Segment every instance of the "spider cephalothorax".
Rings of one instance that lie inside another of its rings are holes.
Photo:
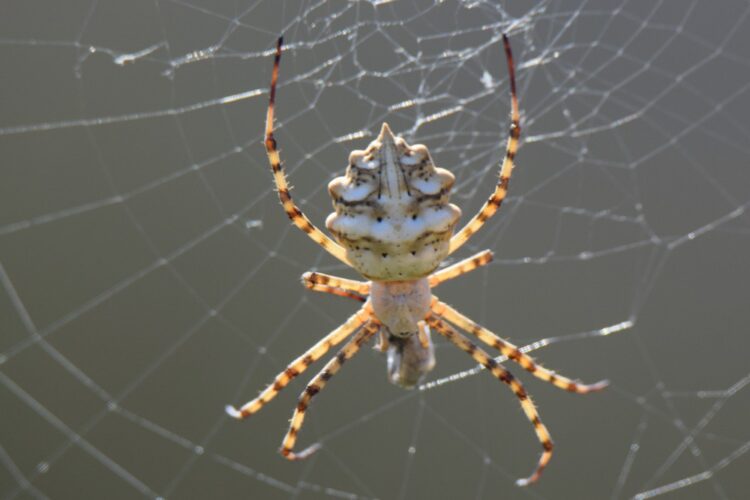
[[[542,452],[535,470],[528,478],[517,480],[520,486],[537,480],[551,458],[553,446],[550,435],[521,382],[497,361],[458,330],[463,330],[535,376],[569,392],[586,393],[603,389],[607,381],[587,385],[567,378],[541,366],[519,348],[476,323],[433,295],[431,290],[443,282],[488,264],[493,254],[486,250],[442,269],[436,270],[443,259],[458,249],[499,210],[507,193],[520,133],[520,116],[516,92],[513,61],[509,40],[503,34],[503,43],[508,65],[511,100],[511,126],[499,178],[493,192],[479,211],[454,235],[453,231],[461,211],[448,201],[454,178],[451,173],[435,166],[426,147],[421,145],[410,146],[384,123],[379,136],[366,150],[352,152],[345,176],[334,179],[328,186],[336,211],[328,217],[326,225],[338,241],[333,240],[311,222],[292,200],[273,133],[275,93],[283,39],[278,40],[272,75],[266,125],[265,146],[282,206],[293,223],[333,256],[370,279],[367,283],[314,272],[305,273],[301,280],[309,289],[351,298],[364,303],[358,311],[291,363],[255,398],[238,409],[229,406],[225,409],[233,417],[243,419],[257,412],[294,379],[338,344],[348,341],[306,387],[301,395],[280,451],[289,460],[305,459],[320,447],[315,444],[299,452],[293,452],[309,404],[347,360],[351,359],[365,342],[379,334],[378,348],[388,354],[389,381],[404,387],[413,387],[436,363],[429,329],[436,331],[507,385],[517,398],[542,447]]]
[[[326,220],[326,226],[346,250],[346,254],[352,266],[364,276],[373,280],[404,280],[424,277],[432,273],[447,256],[453,230],[461,214],[460,209],[448,201],[455,178],[449,171],[435,166],[428,150],[424,145],[409,146],[404,139],[393,135],[388,125],[384,123],[378,137],[364,151],[356,150],[351,153],[345,176],[335,178],[328,186],[335,210]]]

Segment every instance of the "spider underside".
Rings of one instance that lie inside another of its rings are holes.
[[[422,145],[410,146],[384,123],[378,137],[363,151],[356,150],[351,153],[345,174],[328,184],[335,211],[325,221],[335,241],[313,225],[292,200],[273,133],[275,97],[283,39],[278,40],[273,68],[265,135],[265,146],[282,206],[293,223],[335,257],[356,270],[370,281],[358,281],[312,272],[302,275],[303,284],[309,289],[352,298],[364,303],[357,312],[291,363],[255,398],[238,409],[228,405],[227,412],[233,417],[243,419],[257,412],[295,378],[335,346],[349,340],[313,379],[301,394],[279,453],[288,459],[297,460],[310,456],[321,445],[315,444],[299,452],[293,451],[307,409],[312,399],[364,343],[377,334],[379,338],[376,348],[387,353],[389,381],[407,388],[414,387],[435,365],[431,328],[441,334],[508,386],[518,399],[543,448],[536,468],[528,478],[518,480],[516,484],[525,485],[536,481],[551,458],[553,445],[548,431],[520,381],[488,354],[458,330],[468,333],[539,378],[569,392],[586,393],[603,389],[609,382],[603,381],[588,385],[567,378],[541,366],[514,345],[474,322],[437,298],[431,290],[441,283],[487,264],[492,260],[492,252],[486,250],[443,269],[437,270],[442,261],[459,248],[497,212],[506,196],[520,136],[520,120],[515,84],[515,71],[508,37],[502,35],[508,68],[512,109],[510,131],[497,185],[482,208],[464,227],[453,234],[462,211],[448,201],[455,177],[448,171],[435,166],[427,148]]]

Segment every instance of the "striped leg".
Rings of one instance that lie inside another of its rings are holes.
[[[448,305],[442,302],[436,302],[432,307],[433,312],[463,330],[470,333],[486,344],[496,349],[502,354],[518,364],[538,378],[551,383],[557,387],[567,391],[583,394],[604,389],[609,383],[606,379],[589,385],[574,381],[558,374],[536,363],[533,358],[523,353],[513,344],[504,340],[485,328],[479,325]]]
[[[451,238],[450,242],[449,253],[452,253],[463,245],[472,235],[478,231],[485,222],[498,211],[507,194],[508,186],[514,166],[514,158],[517,151],[520,134],[520,117],[516,89],[514,64],[510,44],[507,36],[503,34],[503,40],[507,61],[511,95],[511,124],[509,137],[507,143],[505,157],[501,168],[499,180],[495,190],[481,209],[462,229]]]
[[[267,112],[265,135],[265,146],[276,184],[279,198],[286,213],[293,223],[317,243],[334,256],[346,264],[350,264],[346,256],[346,250],[326,235],[308,219],[292,200],[281,160],[279,155],[276,141],[273,134],[274,111],[277,80],[282,49],[283,37],[279,37],[277,44],[271,81],[269,106]]]
[[[328,352],[330,348],[336,346],[345,339],[355,330],[365,323],[369,319],[371,312],[370,305],[366,305],[344,323],[318,342],[306,352],[291,363],[284,371],[277,375],[274,381],[254,399],[242,406],[239,410],[230,405],[225,406],[226,412],[231,416],[238,419],[243,419],[259,411],[264,405],[270,401],[295,378],[302,373],[312,364]]]
[[[318,291],[346,297],[364,302],[369,294],[370,290],[370,283],[342,278],[322,273],[312,272],[307,272],[302,275],[302,282],[305,287],[314,291]]]
[[[326,384],[339,370],[343,364],[358,352],[362,344],[371,338],[380,328],[380,323],[372,319],[353,337],[349,341],[325,366],[307,386],[300,396],[298,403],[292,417],[289,430],[283,440],[280,452],[284,457],[290,460],[298,460],[305,459],[320,448],[320,443],[314,444],[300,452],[296,453],[292,451],[294,447],[299,432],[303,424],[305,414],[314,396],[324,388]]]
[[[499,364],[483,350],[478,347],[457,331],[434,315],[430,315],[427,319],[429,325],[434,328],[459,348],[471,356],[476,361],[482,365],[501,381],[508,385],[519,400],[522,408],[529,421],[533,424],[534,430],[543,448],[543,451],[535,471],[527,478],[517,480],[517,485],[524,486],[536,481],[551,459],[553,446],[550,434],[542,422],[534,405],[531,401],[522,384],[508,371]]]
[[[474,270],[491,262],[493,258],[493,253],[489,250],[485,250],[434,273],[428,277],[430,288],[434,288],[443,282],[457,277]]]

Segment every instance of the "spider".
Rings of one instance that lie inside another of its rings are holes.
[[[492,259],[492,251],[486,250],[443,269],[437,270],[443,259],[457,250],[499,210],[507,192],[520,136],[520,120],[515,81],[515,71],[509,39],[502,35],[509,76],[512,111],[510,130],[498,183],[484,205],[462,229],[452,234],[462,211],[448,200],[455,178],[449,171],[435,166],[425,145],[409,145],[384,123],[379,135],[365,150],[351,152],[345,176],[333,179],[328,186],[335,210],[326,220],[326,228],[335,236],[336,242],[314,225],[292,200],[274,135],[274,106],[283,38],[277,40],[265,129],[265,146],[281,204],[292,222],[329,253],[357,271],[370,281],[357,281],[309,271],[301,279],[308,289],[352,298],[364,303],[357,312],[296,359],[260,394],[239,409],[228,405],[226,411],[232,417],[243,419],[257,412],[293,380],[336,345],[350,339],[302,391],[280,450],[281,455],[290,460],[304,459],[320,448],[318,443],[298,452],[293,450],[307,410],[314,397],[365,342],[378,335],[377,349],[387,354],[387,372],[391,382],[406,388],[413,388],[436,364],[430,329],[436,330],[510,388],[517,398],[543,449],[536,468],[530,476],[516,482],[521,486],[535,482],[551,459],[553,444],[549,433],[524,387],[510,372],[458,330],[469,333],[537,377],[567,391],[586,394],[608,386],[607,380],[588,385],[567,378],[541,366],[517,347],[476,323],[436,297],[431,291],[437,285],[488,264]]]

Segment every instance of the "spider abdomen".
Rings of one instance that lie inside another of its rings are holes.
[[[422,145],[409,146],[401,137],[394,137],[387,124],[383,124],[380,134],[364,151],[356,150],[351,153],[345,176],[334,179],[328,186],[335,210],[327,219],[326,226],[346,250],[348,260],[366,278],[383,281],[415,279],[426,276],[435,270],[448,254],[449,242],[461,213],[460,209],[448,201],[455,177],[448,171],[435,166],[426,147]]]

